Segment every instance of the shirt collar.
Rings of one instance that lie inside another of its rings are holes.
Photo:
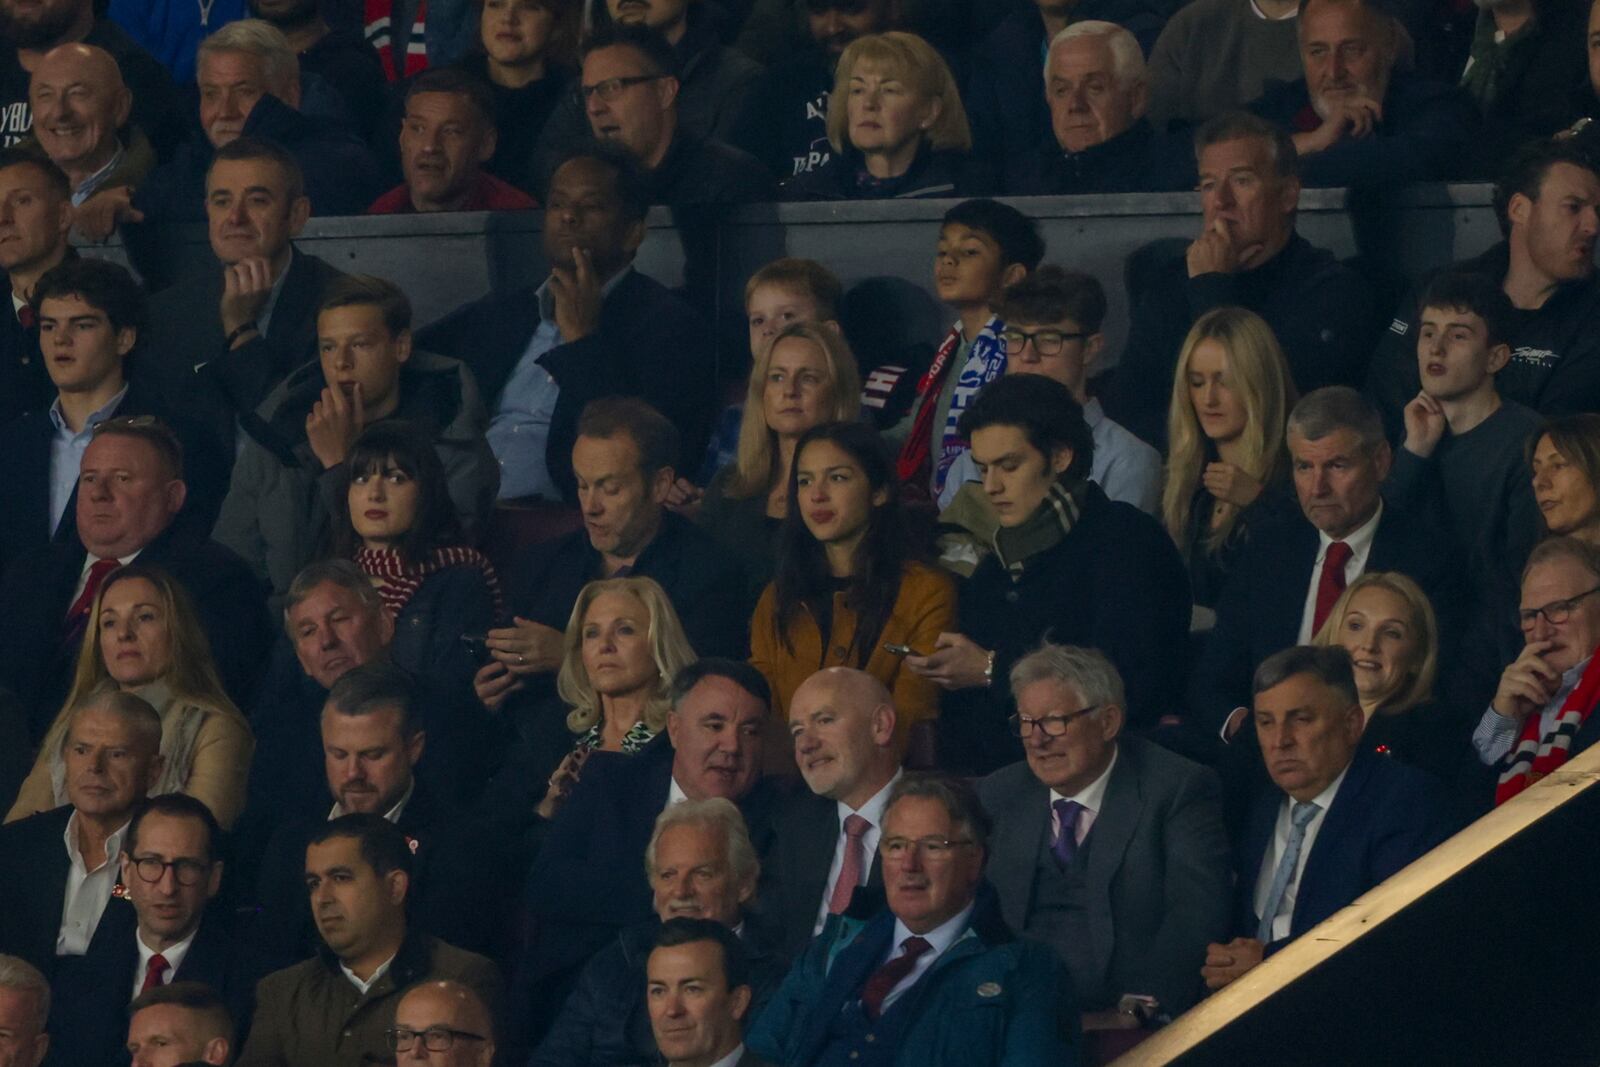
[[[554,297],[549,288],[549,283],[547,279],[535,292],[541,320],[554,325],[555,319],[555,306]],[[601,285],[602,302],[609,297],[617,285],[629,274],[633,272],[633,265],[631,261]]]
[[[1321,814],[1326,814],[1349,771],[1348,763],[1342,772],[1310,802],[1319,808]],[[1285,798],[1291,805],[1296,802],[1285,793]]]
[[[737,1047],[726,1056],[721,1058],[709,1066],[711,1067],[735,1067],[743,1056],[745,1051],[745,1045],[741,1042]]]
[[[1091,429],[1095,428],[1106,418],[1100,400],[1096,397],[1092,397],[1081,407],[1086,422]]]
[[[852,809],[843,801],[836,802],[841,825],[846,817],[854,813],[864,818],[875,828],[881,829],[882,820],[888,797],[893,786],[902,777],[903,771],[898,769],[888,782],[858,809]]]
[[[116,151],[108,163],[84,180],[72,193],[71,202],[74,207],[79,206],[92,196],[116,167],[124,160],[125,151],[119,142]]]
[[[198,932],[198,925],[190,934],[178,942],[159,951],[168,964],[167,974],[175,974],[180,967]],[[149,947],[142,936],[136,932],[135,940],[138,952],[138,969],[136,974],[141,977],[146,974],[150,959],[157,955],[157,950]]]
[[[416,781],[414,776],[411,782],[402,796],[390,810],[384,814],[384,819],[392,824],[397,824],[399,819],[414,793]],[[328,817],[329,821],[347,814],[342,807],[342,803],[336,802],[331,809]]]
[[[339,965],[340,969],[348,980],[356,987],[361,995],[365,996],[370,990],[387,972],[394,961],[396,956],[392,956],[376,968],[370,978],[365,981],[360,979],[340,960]]]
[[[95,411],[86,419],[84,429],[77,436],[89,434],[97,426],[111,417],[126,397],[129,386],[125,383],[122,389],[104,405]],[[72,433],[63,416],[59,394],[48,409],[49,418],[58,433]]]
[[[668,797],[666,806],[669,807],[689,799],[674,775],[670,780]]]
[[[959,913],[939,926],[924,934],[917,935],[908,929],[900,919],[896,918],[892,952],[896,952],[906,939],[913,936],[920,936],[930,944],[935,959],[946,951],[960,938],[967,928],[976,904],[975,898]]]
[[[1119,748],[1114,746],[1112,758],[1103,772],[1090,784],[1074,795],[1063,794],[1054,789],[1049,790],[1052,806],[1057,799],[1077,802],[1082,807],[1097,816],[1100,812],[1111,773],[1116,764]]]
[[[1353,558],[1362,557],[1370,551],[1384,509],[1381,497],[1374,514],[1362,525],[1341,540],[1350,548]],[[1324,560],[1328,549],[1335,539],[1319,530],[1319,549],[1317,560],[1319,564]]]
[[[105,844],[106,860],[93,871],[88,870],[79,850],[76,833],[78,822],[78,813],[75,809],[69,818],[64,834],[64,839],[69,856],[74,866],[81,868],[91,874],[116,859],[122,850],[123,840],[131,820],[108,836]]]

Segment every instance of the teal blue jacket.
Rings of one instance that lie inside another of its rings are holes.
[[[1078,1013],[1062,965],[1045,945],[1015,938],[1000,919],[993,891],[984,883],[967,930],[880,1021],[874,1035],[893,1044],[896,1067],[1078,1067]],[[826,1046],[828,1025],[860,991],[866,980],[888,954],[894,934],[895,916],[885,908],[868,920],[855,908],[830,918],[746,1034],[746,1047],[783,1067],[807,1067]]]

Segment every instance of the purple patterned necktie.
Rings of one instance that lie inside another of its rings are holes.
[[[1079,846],[1076,834],[1077,821],[1080,812],[1084,810],[1083,806],[1077,802],[1063,799],[1058,799],[1053,802],[1052,806],[1059,819],[1059,829],[1051,846],[1051,851],[1061,869],[1065,871],[1071,867]]]

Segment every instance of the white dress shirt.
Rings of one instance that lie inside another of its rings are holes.
[[[92,870],[87,868],[77,843],[78,814],[75,810],[69,820],[63,835],[70,862],[56,949],[57,956],[80,956],[85,953],[111,896],[119,871],[118,856],[128,827],[127,823],[108,837],[105,843],[105,859]]]
[[[1311,801],[1319,810],[1307,823],[1296,865],[1277,914],[1272,923],[1272,940],[1277,941],[1289,936],[1300,880],[1327,812],[1348,772],[1348,765],[1336,779]],[[1287,847],[1292,828],[1291,813],[1293,799],[1286,795],[1281,802],[1272,841],[1259,870],[1253,897],[1254,912],[1259,917],[1266,906],[1266,899],[1279,861]]]
[[[198,926],[188,936],[173,945],[159,951],[150,947],[146,944],[142,935],[137,933],[135,939],[138,952],[138,963],[133,980],[132,993],[129,1002],[140,994],[150,961],[155,955],[160,954],[166,960],[167,968],[161,976],[160,984],[165,985],[170,984],[189,950],[198,931]]]
[[[843,867],[844,850],[847,839],[844,829],[845,819],[852,814],[862,817],[869,824],[861,839],[862,857],[859,885],[865,885],[869,880],[873,857],[878,849],[882,834],[881,823],[891,787],[902,777],[902,771],[897,770],[893,777],[858,810],[851,808],[842,801],[837,803],[839,828],[832,860],[826,879],[814,928],[814,935],[820,931],[829,915],[828,909],[833,889]]]
[[[68,607],[79,598],[87,585],[89,574],[93,565],[101,559],[91,553],[87,553]],[[126,556],[118,557],[117,562],[124,566],[133,561],[140,553],[142,549]]]
[[[688,800],[689,798],[677,781],[675,775],[670,778],[667,802],[663,809],[668,808],[674,805]]]
[[[396,804],[384,814],[384,819],[393,825],[397,825],[398,821],[414,792],[415,786],[415,778]],[[329,813],[327,820],[331,821],[348,813],[344,811],[340,802],[336,802]]]
[[[1105,771],[1081,791],[1069,796],[1051,788],[1049,795],[1051,822],[1051,841],[1055,840],[1060,834],[1060,817],[1054,806],[1057,800],[1076,801],[1082,808],[1078,815],[1075,831],[1076,843],[1081,845],[1094,825],[1103,804],[1105,792],[1120,749],[1114,747],[1112,758]]]
[[[361,995],[365,996],[371,988],[387,971],[393,963],[395,956],[391,956],[374,970],[371,976],[365,982],[359,978],[341,961],[340,968],[346,977],[358,990]]]
[[[1378,508],[1369,520],[1341,540],[1351,549],[1351,555],[1345,565],[1346,586],[1364,573],[1378,526],[1383,514],[1383,505],[1380,499]],[[1319,530],[1319,548],[1306,594],[1297,644],[1310,644],[1313,637],[1317,594],[1328,549],[1335,539]]]
[[[885,963],[904,954],[903,942],[910,937],[920,936],[930,944],[931,948],[916,960],[912,970],[885,996],[881,1006],[881,1012],[887,1012],[892,1004],[926,974],[940,956],[965,935],[975,906],[975,900],[954,917],[927,933],[916,935],[897,918],[891,949],[881,962]]]
[[[709,1066],[711,1067],[735,1067],[743,1056],[745,1051],[745,1045],[741,1042],[735,1049],[726,1056],[721,1058]]]

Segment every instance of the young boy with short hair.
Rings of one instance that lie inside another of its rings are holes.
[[[1422,295],[1416,349],[1422,390],[1404,409],[1405,435],[1385,487],[1385,499],[1401,510],[1426,509],[1448,522],[1477,580],[1514,583],[1543,525],[1533,496],[1525,449],[1542,420],[1535,411],[1499,395],[1494,375],[1510,361],[1508,332],[1514,312],[1500,285],[1484,275],[1447,271],[1435,277]]]
[[[1017,283],[1037,268],[1046,248],[1035,223],[1014,208],[990,199],[972,199],[953,206],[943,218],[934,265],[935,286],[941,301],[958,311],[958,319],[939,346],[917,385],[917,401],[910,416],[885,436],[902,443],[896,466],[903,486],[912,496],[938,499],[951,466],[966,447],[956,428],[960,416],[983,386],[1003,375],[1007,356],[999,335],[1004,325],[993,309],[1006,287]],[[863,404],[872,407],[873,376],[869,377]]]
[[[1094,462],[1089,476],[1113,499],[1127,502],[1154,516],[1159,514],[1163,464],[1158,451],[1106,416],[1098,399],[1089,397],[1087,387],[1090,372],[1103,349],[1104,339],[1101,329],[1107,305],[1103,287],[1094,276],[1048,264],[1006,289],[994,312],[1006,323],[1000,335],[1006,351],[1005,375],[1040,374],[1064,384],[1082,407],[1095,441]],[[951,466],[939,502],[941,509],[949,506],[964,484],[978,481],[979,476],[969,448],[964,448]]]

